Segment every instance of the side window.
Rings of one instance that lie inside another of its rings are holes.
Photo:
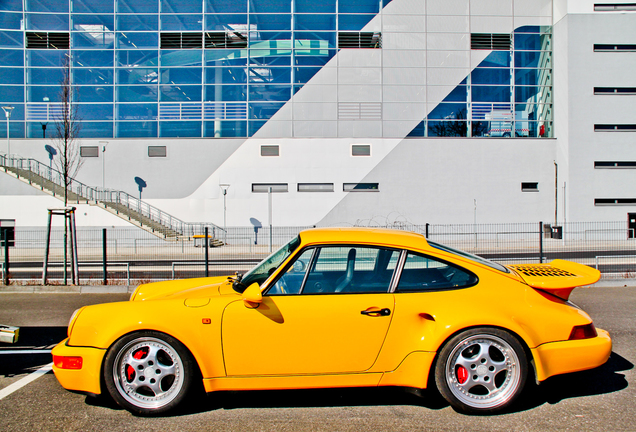
[[[360,293],[377,293],[388,292],[390,284],[399,256],[399,251],[390,249],[358,246],[330,246],[320,248],[307,276],[305,285],[302,294]]]
[[[407,256],[403,270],[401,274],[396,292],[436,290],[466,287],[477,284],[478,278],[472,273],[444,262],[422,255],[409,252]]]
[[[287,270],[275,283],[268,291],[267,295],[278,295],[297,294],[299,293],[313,254],[314,250],[313,248],[304,251],[293,263]]]

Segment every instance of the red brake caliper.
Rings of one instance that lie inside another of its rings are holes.
[[[456,374],[459,384],[463,384],[467,381],[468,377],[468,373],[466,369],[462,366],[457,366],[456,373]]]
[[[148,353],[148,349],[146,348],[142,348],[133,353],[133,358],[137,360],[140,360],[145,357]],[[132,366],[128,365],[127,364],[126,369],[127,380],[130,382],[134,379],[135,375],[135,370]]]

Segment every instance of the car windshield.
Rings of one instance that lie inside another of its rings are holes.
[[[502,265],[478,256],[437,243],[431,241],[427,241],[429,245],[435,248],[467,258],[478,263],[485,265],[502,272],[506,273],[510,273],[509,269]]]
[[[241,293],[249,286],[254,283],[262,284],[279,266],[283,262],[287,259],[300,244],[300,237],[298,236],[273,253],[252,269],[241,278],[235,281],[233,285],[234,289]]]

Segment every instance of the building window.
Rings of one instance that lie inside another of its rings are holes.
[[[379,192],[379,183],[343,183],[343,192]]]
[[[338,48],[366,48],[377,49],[381,48],[381,33],[377,32],[338,32]]]
[[[594,44],[594,51],[599,52],[636,52],[636,44]]]
[[[636,3],[603,3],[601,4],[594,4],[594,11],[632,11],[636,10]]]
[[[539,191],[538,186],[538,182],[522,182],[521,185],[521,190],[524,192],[537,192]]]
[[[636,198],[598,198],[594,200],[595,206],[613,206],[632,205],[636,205]]]
[[[204,32],[204,47],[207,49],[218,49],[241,48],[247,48],[247,36],[240,32]]]
[[[198,49],[202,48],[202,33],[160,33],[160,49]]]
[[[636,169],[636,161],[594,161],[594,169]]]
[[[351,146],[351,155],[354,156],[371,156],[371,145],[366,144],[364,145],[360,145],[354,144],[352,145]]]
[[[280,152],[279,145],[262,145],[260,154],[265,157],[280,156]]]
[[[594,87],[594,94],[597,95],[636,95],[636,87]]]
[[[271,190],[272,193],[283,193],[288,192],[288,183],[252,183],[252,193],[267,193]]]
[[[632,132],[636,131],[636,124],[623,124],[619,125],[603,124],[594,124],[594,132]]]
[[[80,156],[83,157],[98,157],[99,155],[98,147],[96,146],[80,146]]]
[[[298,183],[297,188],[297,192],[334,192],[334,183]]]
[[[148,146],[148,156],[151,157],[166,157],[167,155],[167,147],[165,146]]]
[[[507,51],[511,50],[511,43],[512,39],[510,34],[498,34],[476,33],[471,33],[471,49],[478,50],[505,50]]]
[[[59,33],[37,32],[25,32],[26,44],[26,48],[31,49],[69,49],[70,45],[69,33]]]

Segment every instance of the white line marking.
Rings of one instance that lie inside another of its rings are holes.
[[[53,351],[50,349],[34,349],[30,350],[0,350],[0,355],[5,354],[43,354],[50,353]]]
[[[0,400],[8,396],[14,392],[27,385],[43,375],[51,371],[53,363],[51,363],[44,366],[39,369],[16,382],[1,390],[0,391]]]

